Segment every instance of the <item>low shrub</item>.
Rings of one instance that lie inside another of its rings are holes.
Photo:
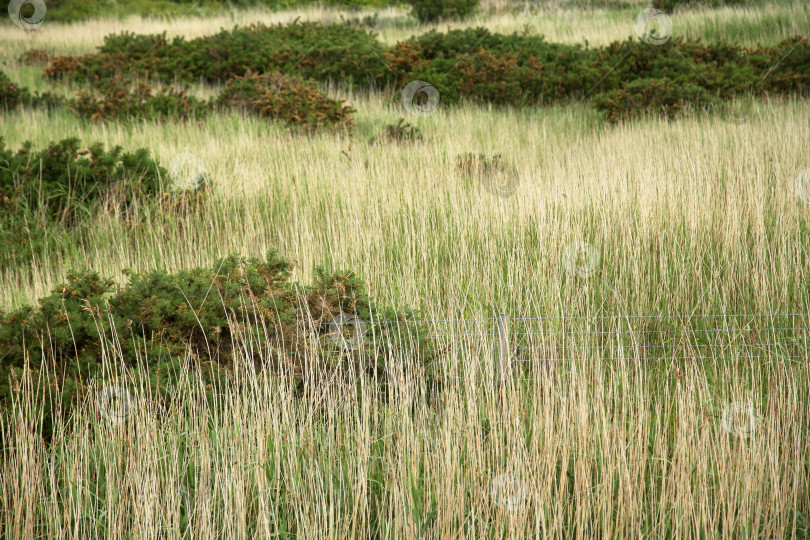
[[[106,151],[101,143],[94,144],[85,149],[81,148],[79,139],[72,138],[53,143],[43,150],[33,150],[31,143],[26,143],[16,152],[5,147],[4,141],[0,137],[0,199],[5,211],[0,213],[0,250],[4,255],[0,260],[0,269],[37,256],[61,235],[77,228],[103,204],[115,205],[125,214],[132,205],[152,198],[160,191],[161,178],[167,174],[144,148],[127,154],[119,145]]]
[[[76,74],[80,73],[84,74],[84,70],[80,71],[80,66],[82,66],[82,57],[78,57],[70,55],[61,55],[52,58],[48,66],[43,72],[43,76],[49,79],[57,81],[72,80],[75,78],[84,78]],[[96,55],[88,54],[83,56],[89,59]]]
[[[7,110],[15,108],[19,105],[30,101],[31,97],[30,92],[25,88],[21,88],[13,82],[0,70],[0,109]]]
[[[427,23],[436,22],[443,19],[462,19],[473,13],[480,6],[480,0],[405,0],[412,8],[411,14],[422,23]]]
[[[25,66],[46,66],[50,63],[52,56],[48,51],[41,49],[30,49],[20,54],[17,59],[18,64]]]
[[[371,140],[372,144],[384,143],[386,142],[405,143],[423,140],[423,136],[419,128],[408,123],[404,119],[400,118],[396,124],[387,124],[382,132]]]
[[[64,96],[47,91],[42,93],[36,92],[33,94],[27,104],[32,107],[45,109],[49,111],[61,109],[67,106],[69,102]]]
[[[93,120],[97,122],[120,119],[152,120],[157,119],[186,119],[199,117],[205,114],[209,107],[207,103],[172,87],[166,88],[155,94],[150,85],[144,82],[127,83],[122,78],[115,78],[105,84],[100,96],[96,97],[94,93],[83,90],[79,91],[76,98],[70,102],[69,108],[81,118]]]
[[[36,92],[32,94],[27,88],[21,87],[14,83],[0,70],[0,112],[6,112],[19,106],[39,107],[48,109],[49,110],[63,107],[67,102],[62,96],[49,92]]]
[[[494,34],[482,28],[449,31],[445,33],[431,31],[385,49],[371,33],[344,25],[298,24],[271,27],[256,25],[189,41],[179,38],[169,41],[163,36],[137,36],[130,34],[108,36],[98,55],[54,58],[45,75],[100,84],[114,72],[164,80],[224,82],[237,77],[254,77],[276,72],[322,83],[336,80],[358,86],[404,85],[415,80],[426,81],[438,90],[444,105],[469,100],[512,106],[545,104],[574,99],[618,100],[649,85],[649,81],[669,80],[686,89],[668,97],[660,96],[665,87],[656,87],[656,92],[671,113],[677,114],[688,103],[699,108],[707,94],[726,101],[744,94],[775,94],[807,96],[810,91],[810,43],[799,35],[773,47],[745,48],[726,42],[705,43],[674,38],[656,47],[633,38],[598,48],[576,45],[547,43],[542,37]],[[641,92],[638,102],[643,105],[650,92]],[[238,82],[235,88],[248,87],[252,84]],[[276,107],[272,99],[267,105],[270,112]]]
[[[171,379],[165,368],[186,365],[201,369],[202,378],[227,375],[242,358],[252,360],[255,370],[269,369],[290,375],[301,382],[309,372],[321,375],[324,381],[362,369],[383,382],[387,376],[385,358],[399,349],[427,361],[430,351],[425,328],[411,321],[414,313],[377,306],[367,295],[363,282],[350,272],[330,273],[317,268],[315,284],[306,287],[290,281],[291,263],[272,249],[264,259],[229,256],[209,266],[171,273],[158,270],[145,273],[127,272],[128,282],[120,286],[92,271],[68,273],[68,280],[39,301],[38,307],[27,306],[8,313],[0,312],[0,349],[5,353],[0,368],[0,404],[7,406],[16,392],[15,382],[22,379],[22,369],[55,375],[55,393],[61,393],[63,403],[71,404],[85,393],[88,381],[103,377],[104,350],[117,350],[116,358],[140,374],[164,370],[153,395],[170,395]],[[369,324],[348,349],[336,322],[356,317]]]
[[[640,79],[627,83],[621,88],[609,93],[600,95],[596,102],[597,109],[603,111],[608,122],[614,123],[641,115],[656,115],[670,119],[675,117],[682,112],[687,103],[694,107],[706,107],[714,101],[706,90],[693,84],[685,83],[678,85],[669,78],[661,79]]]
[[[217,100],[219,106],[236,108],[278,121],[282,121],[288,125],[310,129],[331,128],[341,128],[348,129],[352,127],[354,110],[340,101],[330,98],[318,88],[314,82],[306,82],[296,77],[278,73],[258,74],[249,73],[244,76],[234,78],[227,83]]]
[[[257,24],[187,41],[182,37],[166,40],[165,35],[137,36],[129,33],[107,36],[97,55],[56,57],[45,71],[45,76],[55,80],[67,79],[93,83],[113,75],[127,74],[134,77],[158,79],[166,83],[197,82],[224,83],[230,79],[250,73],[264,74],[277,71],[319,81],[334,79],[353,82],[365,86],[384,79],[386,69],[381,57],[383,47],[372,34],[365,30],[341,24],[329,25],[309,23],[269,26]]]

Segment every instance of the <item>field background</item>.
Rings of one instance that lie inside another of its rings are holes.
[[[68,136],[132,148],[147,147],[164,164],[183,152],[199,156],[213,185],[205,210],[186,222],[153,220],[131,228],[111,214],[98,215],[88,246],[57,246],[43,258],[0,274],[0,308],[32,304],[64,280],[68,269],[93,268],[122,282],[124,268],[176,270],[209,263],[232,252],[258,257],[274,246],[296,261],[294,279],[310,283],[314,265],[353,270],[367,282],[372,295],[394,305],[415,307],[431,320],[486,318],[501,310],[515,317],[594,315],[810,313],[810,204],[797,193],[795,178],[810,166],[810,105],[802,99],[744,99],[720,113],[695,112],[675,121],[650,118],[609,126],[589,104],[517,109],[464,104],[419,119],[399,105],[399,88],[360,93],[334,80],[327,90],[358,110],[354,134],[297,135],[261,119],[217,112],[200,122],[93,124],[63,112],[24,110],[4,114],[0,134],[12,149],[29,140],[38,148]],[[444,359],[449,389],[435,404],[413,411],[423,384],[408,368],[408,358],[390,358],[402,384],[382,397],[362,383],[347,397],[326,392],[316,401],[298,400],[273,377],[248,375],[250,391],[227,394],[228,414],[205,403],[191,376],[173,413],[157,415],[144,400],[123,425],[100,420],[89,400],[75,430],[64,430],[49,447],[26,430],[38,412],[23,403],[8,423],[16,452],[4,449],[2,503],[6,536],[136,536],[193,536],[412,537],[801,537],[809,535],[810,409],[807,361],[773,355],[751,361],[731,348],[712,360],[658,362],[543,358],[530,379],[495,390],[491,337],[478,336],[452,343]],[[31,47],[72,54],[93,51],[107,34],[125,31],[197,37],[239,24],[317,20],[336,23],[359,12],[318,6],[284,11],[249,9],[201,17],[98,19],[70,23],[48,22],[30,34],[7,24],[0,35],[1,68],[15,81],[33,89],[73,93],[75,86],[52,86],[40,76],[41,68],[16,66],[16,56]],[[513,6],[500,1],[467,21],[422,27],[401,8],[379,8],[375,29],[387,45],[433,28],[483,26],[495,32],[543,34],[549,42],[607,44],[633,35],[632,17],[647,4]],[[810,31],[810,8],[806,2],[779,1],[713,9],[697,7],[672,14],[673,36],[767,46]],[[467,152],[503,155],[515,164],[520,182],[514,196],[500,197],[456,174],[457,156]],[[588,278],[566,272],[566,246],[587,241],[601,254],[597,270]],[[422,129],[425,139],[411,145],[373,144],[370,139],[401,117]],[[724,428],[723,415],[731,404],[743,402],[755,409],[758,429],[742,438]],[[508,497],[499,492],[504,481],[517,491]],[[209,97],[215,89],[199,86],[194,93]],[[451,322],[442,331],[462,332]]]

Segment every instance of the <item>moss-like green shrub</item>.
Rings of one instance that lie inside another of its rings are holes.
[[[219,106],[236,108],[294,126],[310,129],[329,128],[343,128],[348,129],[352,128],[354,110],[340,101],[332,99],[322,92],[314,82],[306,82],[296,77],[275,73],[261,75],[249,73],[242,77],[237,77],[229,81],[217,100]]]

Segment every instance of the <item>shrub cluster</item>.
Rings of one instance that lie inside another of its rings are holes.
[[[189,41],[179,38],[169,41],[163,35],[141,36],[126,33],[107,37],[98,54],[55,58],[46,71],[46,76],[101,84],[111,73],[125,72],[166,81],[226,83],[233,79],[230,92],[266,92],[255,87],[262,77],[275,72],[321,83],[338,80],[362,86],[403,85],[414,80],[425,80],[438,89],[444,104],[467,100],[506,105],[532,105],[592,97],[610,121],[661,110],[670,118],[688,106],[700,107],[716,99],[728,100],[745,93],[806,95],[810,89],[810,43],[799,35],[773,47],[746,48],[722,42],[708,44],[674,38],[657,47],[632,39],[597,48],[575,45],[546,43],[542,37],[494,34],[482,28],[427,33],[386,48],[364,30],[343,25],[297,24],[282,26],[251,26]],[[271,91],[266,107],[275,118],[280,107],[275,102],[279,92]],[[312,117],[325,112],[315,107],[289,116]],[[338,112],[338,106],[332,102],[327,108]],[[310,92],[296,82],[301,93]]]
[[[66,100],[60,96],[49,92],[40,93],[36,92],[32,94],[27,88],[21,87],[14,83],[0,70],[0,113],[7,111],[21,105],[53,109],[65,106]]]
[[[664,118],[671,119],[677,116],[684,108],[685,102],[694,107],[706,107],[714,102],[711,95],[701,87],[687,82],[679,86],[672,80],[668,78],[661,79],[639,79],[629,82],[613,92],[600,94],[596,102],[596,107],[605,112],[606,119],[612,123],[630,119],[641,114],[652,116],[657,115]]]
[[[136,202],[153,198],[160,188],[160,179],[167,174],[150,156],[148,150],[140,149],[130,153],[118,146],[106,150],[100,142],[81,150],[79,139],[73,138],[54,143],[41,150],[33,150],[31,143],[26,143],[16,152],[5,147],[4,140],[0,138],[0,225],[0,252],[5,253],[0,259],[0,269],[27,260],[43,252],[46,245],[75,230],[103,204],[117,206],[124,214]]]
[[[12,109],[30,100],[30,94],[26,88],[21,88],[13,82],[0,70],[0,109]]]
[[[363,282],[350,272],[330,273],[318,268],[313,286],[303,286],[290,281],[291,263],[272,249],[263,260],[230,255],[211,266],[175,272],[155,271],[144,273],[127,272],[129,282],[120,286],[92,271],[68,273],[68,281],[40,300],[38,307],[27,306],[8,313],[0,312],[0,349],[5,353],[0,368],[0,404],[9,404],[26,365],[35,375],[49,370],[59,384],[51,391],[62,394],[62,401],[68,403],[81,396],[90,380],[104,377],[102,361],[104,349],[117,351],[116,358],[152,384],[155,396],[168,395],[176,368],[188,364],[199,369],[204,381],[215,383],[231,372],[236,362],[252,361],[254,368],[282,371],[301,381],[308,372],[332,378],[350,366],[353,373],[362,368],[383,382],[387,376],[384,359],[396,350],[421,351],[420,358],[429,359],[430,350],[424,327],[412,322],[413,313],[378,306],[368,297]],[[353,351],[363,350],[365,361],[360,362],[361,355],[350,352],[335,327],[336,320],[355,316],[370,323]]]
[[[669,111],[678,111],[687,103],[702,105],[712,96],[726,100],[745,93],[763,94],[768,93],[807,95],[810,85],[810,46],[805,38],[795,37],[776,46],[748,49],[725,43],[704,44],[698,41],[671,40],[660,46],[652,46],[636,40],[629,40],[594,49],[574,45],[548,44],[541,38],[514,34],[510,36],[491,34],[483,29],[465,29],[442,33],[432,32],[399,44],[386,54],[386,60],[403,74],[398,83],[418,79],[428,81],[438,89],[443,103],[453,103],[463,99],[510,105],[539,104],[593,96],[599,104],[625,96],[638,96],[639,110],[654,108],[659,104],[669,105]]]
[[[207,114],[213,107],[236,108],[254,113],[261,117],[312,130],[337,128],[352,129],[354,110],[324,93],[314,81],[304,81],[294,76],[272,73],[260,75],[251,73],[228,80],[224,89],[217,98],[207,101],[199,99],[183,90],[170,86],[155,93],[150,84],[127,75],[115,75],[95,81],[94,90],[79,90],[75,98],[68,100],[50,93],[31,95],[27,89],[18,87],[0,72],[0,108],[8,110],[22,104],[52,108],[66,106],[79,117],[97,122],[115,120],[157,120],[198,118]],[[132,35],[129,39],[137,42]]]
[[[384,48],[370,32],[347,25],[326,25],[319,23],[295,23],[286,25],[268,26],[257,24],[187,41],[182,36],[168,41],[164,35],[136,35],[129,33],[107,36],[98,54],[56,57],[45,71],[46,77],[94,83],[117,73],[157,79],[167,83],[188,83],[195,82],[224,83],[233,78],[250,72],[263,74],[275,71],[299,76],[304,79],[353,81],[364,86],[383,79],[386,71],[381,55]]]

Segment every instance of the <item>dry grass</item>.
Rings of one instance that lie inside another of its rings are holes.
[[[687,366],[678,373],[653,373],[633,362],[607,364],[591,359],[537,372],[529,383],[515,377],[499,392],[495,390],[491,365],[459,346],[445,362],[446,390],[436,403],[422,400],[422,381],[409,375],[401,359],[392,359],[391,370],[402,373],[390,395],[377,395],[370,380],[345,395],[319,387],[321,399],[296,399],[282,379],[249,376],[238,392],[227,392],[215,406],[209,405],[192,379],[179,387],[175,404],[168,410],[150,406],[145,389],[133,392],[133,406],[122,420],[111,421],[92,399],[77,413],[72,430],[60,429],[49,447],[29,432],[38,412],[20,405],[9,425],[11,446],[5,449],[2,469],[5,531],[8,537],[155,537],[236,538],[296,535],[311,538],[382,537],[630,537],[794,537],[807,528],[807,441],[810,416],[806,396],[807,366],[727,364],[721,381],[712,381],[700,367]],[[727,417],[737,402],[752,407],[753,416]]]

